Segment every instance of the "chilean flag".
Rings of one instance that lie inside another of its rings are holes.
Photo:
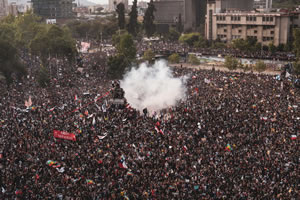
[[[185,145],[184,144],[183,149],[186,153],[187,149],[187,146]]]
[[[294,140],[296,140],[297,139],[297,135],[291,135],[291,139]]]
[[[128,169],[128,167],[125,162],[126,161],[122,162],[119,162],[119,167],[123,169]]]

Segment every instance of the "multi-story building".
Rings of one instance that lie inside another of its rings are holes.
[[[0,18],[3,17],[7,16],[8,14],[8,0],[0,0]]]
[[[33,4],[33,9],[34,13],[40,16],[47,18],[59,19],[60,18],[72,18],[74,15],[72,11],[73,4],[74,0],[31,0],[31,1]]]
[[[10,3],[8,7],[8,11],[10,15],[17,16],[19,12],[18,11],[18,4],[17,6],[16,2],[11,2],[13,3]]]
[[[155,0],[154,3],[156,9],[155,16],[155,20],[159,27],[164,25],[169,26],[176,26],[180,17],[184,30],[197,30],[204,33],[205,18],[206,10],[206,0]]]
[[[125,10],[128,11],[128,0],[109,0],[109,6],[108,10],[111,11],[115,11],[116,7],[119,3],[123,3],[125,7]]]
[[[206,17],[206,38],[209,40],[216,40],[218,39],[225,42],[229,42],[235,39],[240,38],[245,39],[249,38],[253,38],[264,45],[269,45],[267,44],[272,43],[277,46],[280,44],[284,44],[288,43],[291,39],[292,33],[292,29],[296,27],[300,27],[299,12],[266,12],[244,11],[231,11],[217,12],[216,4],[212,2],[208,3],[207,11],[208,15]]]
[[[272,0],[254,0],[254,5],[252,6],[256,9],[271,9],[272,7]]]

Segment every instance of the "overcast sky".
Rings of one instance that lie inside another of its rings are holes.
[[[108,0],[89,0],[89,1],[99,4],[108,4]],[[131,4],[132,0],[129,0],[129,4]],[[148,0],[142,0],[144,1],[150,1]],[[140,1],[141,1],[141,0],[137,0]]]

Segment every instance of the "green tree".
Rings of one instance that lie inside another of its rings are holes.
[[[117,55],[109,57],[108,60],[108,76],[112,79],[122,79],[122,77],[126,70],[129,66],[124,55],[117,54]]]
[[[208,43],[206,39],[204,39],[204,37],[199,33],[197,33],[193,32],[195,33],[190,33],[181,35],[179,39],[179,40],[181,43],[185,43],[190,46],[192,47],[196,47],[203,48],[208,46]]]
[[[232,46],[233,48],[238,49],[242,51],[247,50],[248,48],[248,44],[246,40],[242,39],[236,39],[232,41]]]
[[[267,67],[265,63],[263,61],[259,61],[255,64],[254,68],[256,71],[261,72],[265,71]]]
[[[22,64],[18,56],[18,54],[17,49],[7,40],[2,39],[4,38],[0,38],[0,71],[5,78],[8,86],[12,81],[12,75],[15,74],[17,75],[17,78],[21,78],[23,76],[27,74],[27,72],[25,68]]]
[[[76,45],[76,41],[72,38],[71,34],[67,28],[63,29],[59,27],[56,25],[51,25],[48,30],[42,30],[34,37],[29,46],[32,53],[35,55],[41,56],[44,66],[48,66],[47,65],[46,61],[49,56],[55,57],[57,56],[63,58],[67,57],[66,58],[71,62],[73,61],[75,57],[77,52]]]
[[[46,28],[46,24],[43,24],[42,22],[42,18],[32,13],[32,11],[28,11],[23,15],[18,15],[15,20],[14,25],[15,25],[17,29],[16,33],[17,39],[17,43],[19,48],[28,48],[31,40],[33,39],[40,30],[41,29]]]
[[[134,43],[133,39],[131,35],[127,33],[123,33],[125,34],[121,35],[119,42],[117,45],[118,54],[122,55],[126,56],[125,57],[129,62],[129,63],[133,61],[136,57],[136,47]]]
[[[150,37],[155,33],[156,29],[154,22],[155,17],[154,15],[154,11],[155,13],[156,9],[154,5],[153,0],[150,0],[149,4],[148,2],[148,7],[145,13],[143,24],[147,37]]]
[[[150,62],[154,60],[153,59],[155,58],[155,56],[154,52],[150,49],[149,49],[145,51],[143,56],[143,60]]]
[[[4,40],[9,41],[13,44],[15,45],[16,37],[16,29],[14,25],[12,24],[5,23],[1,23],[0,26],[0,38]]]
[[[40,69],[37,79],[38,84],[42,87],[46,87],[49,86],[50,82],[49,72],[48,71],[45,67],[41,66]]]
[[[169,31],[169,33],[165,36],[166,38],[167,39],[171,41],[178,41],[179,37],[180,37],[180,33],[175,29],[174,28],[170,28]]]
[[[123,74],[124,74],[126,69],[129,69],[136,57],[136,48],[133,40],[132,35],[129,34],[125,32],[123,34],[119,36],[115,35],[113,39],[117,50],[117,54],[114,56],[109,57],[108,62],[108,76],[113,79],[117,79],[122,78]]]
[[[276,46],[272,43],[271,43],[268,45],[268,49],[271,54],[274,54],[276,51]]]
[[[130,17],[129,22],[127,26],[127,28],[128,32],[134,36],[136,36],[138,31],[138,24],[137,19],[138,15],[137,8],[137,0],[134,0],[133,3],[131,10],[131,12],[129,14]]]
[[[230,70],[236,70],[238,67],[238,60],[235,58],[231,56],[227,56],[226,55],[225,60],[224,66]]]
[[[296,61],[298,62],[294,62],[293,65],[293,70],[295,74],[295,75],[300,76],[300,61]]]
[[[300,28],[296,28],[298,29],[294,29],[293,32],[293,36],[294,40],[293,45],[293,50],[295,53],[298,59],[300,58]]]
[[[174,53],[168,57],[168,61],[171,63],[179,63],[180,61],[180,56],[176,53]]]
[[[116,11],[118,15],[118,24],[120,29],[124,29],[125,27],[125,7],[123,3],[119,3],[117,6]]]
[[[199,65],[200,63],[199,59],[193,54],[190,54],[188,58],[188,63],[194,65]]]

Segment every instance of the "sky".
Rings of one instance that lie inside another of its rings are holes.
[[[93,2],[99,4],[108,4],[108,0],[90,0],[88,1]],[[132,2],[132,0],[129,0],[129,4],[133,3]],[[145,1],[150,1],[148,0],[142,0]],[[139,1],[140,0],[138,0],[138,1]]]

